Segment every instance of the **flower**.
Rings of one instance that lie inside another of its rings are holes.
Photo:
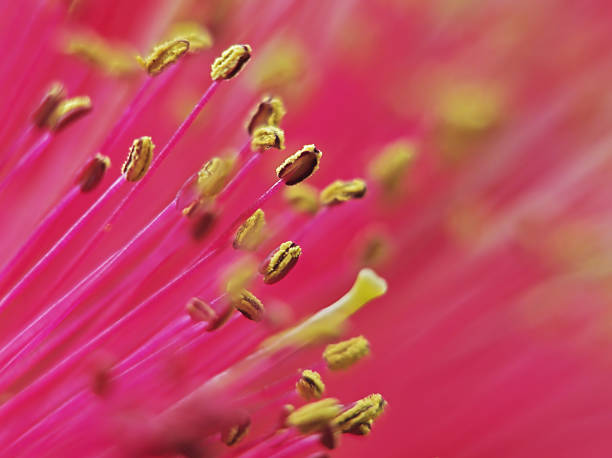
[[[542,2],[405,1],[307,2],[197,2],[39,1],[7,4],[1,36],[8,45],[0,70],[6,93],[0,112],[0,208],[4,211],[0,258],[0,437],[5,456],[152,456],[287,456],[332,451],[336,456],[606,456],[612,448],[605,419],[611,404],[608,324],[610,245],[607,228],[609,149],[606,51],[609,46],[609,5],[602,0],[572,6],[553,0]]]

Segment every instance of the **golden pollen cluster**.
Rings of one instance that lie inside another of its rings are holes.
[[[268,96],[261,101],[251,115],[249,122],[247,125],[247,132],[252,135],[256,128],[263,126],[279,126],[282,119],[285,116],[286,112],[283,102],[280,98]]]
[[[241,293],[235,296],[232,300],[232,305],[243,315],[248,319],[256,322],[262,319],[264,311],[264,307],[261,301],[256,296],[244,288]]]
[[[354,199],[361,198],[365,195],[367,187],[365,181],[361,179],[354,179],[349,181],[337,180],[329,185],[321,192],[320,197],[321,203],[326,206],[335,205]]]
[[[325,390],[325,386],[318,371],[304,370],[300,378],[296,384],[296,391],[303,399],[308,400],[318,399],[321,398]]]
[[[387,404],[380,394],[371,394],[357,402],[333,420],[334,426],[344,433],[360,435],[365,435],[369,434],[373,423],[383,412]]]
[[[189,41],[182,39],[175,39],[157,45],[145,59],[140,56],[137,56],[137,60],[147,72],[149,75],[154,76],[158,75],[168,67],[174,63],[189,50],[190,45]]]
[[[198,171],[196,184],[198,191],[199,197],[213,197],[221,191],[226,184],[233,167],[233,160],[216,157],[213,157],[203,165],[203,167]]]
[[[283,180],[285,184],[289,186],[297,184],[311,176],[319,168],[320,159],[322,155],[321,151],[316,148],[314,144],[305,146],[294,154],[286,159],[276,170],[278,178]]]
[[[230,79],[237,75],[251,57],[252,48],[247,44],[242,44],[240,45],[234,45],[225,50],[213,63],[211,67],[211,77],[214,82],[220,79]]]
[[[146,173],[152,161],[153,153],[155,146],[152,141],[151,137],[144,136],[134,140],[126,160],[122,167],[121,171],[127,181],[134,182],[140,180]]]
[[[252,150],[257,150],[262,151],[271,148],[276,148],[280,150],[285,149],[285,137],[283,129],[273,126],[260,126],[253,133],[251,144]]]
[[[251,251],[255,250],[264,239],[266,223],[264,211],[258,208],[238,229],[233,242],[233,248]]]
[[[341,407],[337,400],[333,398],[327,398],[322,400],[308,404],[296,410],[289,415],[286,422],[288,426],[292,426],[297,428],[303,433],[309,433],[323,430],[329,425],[331,421],[341,413]]]
[[[283,196],[287,203],[297,212],[311,214],[315,214],[319,209],[319,194],[317,189],[305,183],[300,183],[299,185],[286,187],[283,193]]]
[[[260,267],[260,272],[264,277],[263,281],[267,284],[272,284],[277,282],[284,278],[295,265],[301,254],[301,248],[292,242],[288,241],[283,243],[264,260]]]
[[[48,117],[48,127],[53,131],[58,131],[81,117],[91,111],[92,107],[91,99],[87,96],[78,96],[67,99],[61,100]]]
[[[362,336],[360,336],[337,343],[328,345],[325,349],[323,355],[329,369],[334,370],[346,369],[370,353],[370,349],[369,342]]]

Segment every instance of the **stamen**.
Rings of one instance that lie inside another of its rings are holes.
[[[192,297],[189,301],[186,306],[186,310],[190,317],[194,322],[213,322],[218,318],[216,313],[209,304],[196,297]]]
[[[75,35],[70,37],[65,47],[65,52],[69,55],[73,55],[113,76],[119,76],[131,74],[138,68],[133,59],[133,52],[125,47],[116,46],[112,45],[100,37],[89,35]]]
[[[172,26],[168,35],[171,40],[185,40],[189,42],[189,46],[188,53],[192,54],[210,48],[214,42],[209,31],[200,24],[194,21],[185,21],[176,23]]]
[[[365,181],[361,179],[354,179],[349,181],[336,180],[321,191],[320,197],[322,205],[329,206],[335,205],[354,199],[362,198],[365,194],[367,189]]]
[[[126,160],[122,167],[121,171],[127,181],[135,182],[143,178],[148,170],[153,158],[153,151],[155,147],[152,141],[151,137],[145,136],[134,140]]]
[[[243,315],[248,319],[256,322],[261,321],[264,311],[264,307],[261,301],[256,296],[244,288],[237,297],[232,298],[232,305]]]
[[[233,425],[226,430],[222,432],[221,439],[227,446],[231,446],[235,445],[241,441],[248,433],[250,427],[251,421],[249,417],[246,417],[243,421],[236,425]]]
[[[369,434],[373,423],[383,412],[387,404],[380,394],[371,394],[357,402],[333,420],[333,424],[344,433],[360,435],[365,435]]]
[[[261,265],[259,271],[264,276],[263,281],[267,284],[272,284],[277,282],[284,278],[296,264],[301,254],[301,248],[292,242],[288,241],[281,244],[277,249],[270,253]]]
[[[252,150],[258,151],[263,151],[270,148],[276,148],[280,150],[285,149],[285,137],[283,129],[273,126],[260,126],[253,133],[251,145]]]
[[[341,408],[337,400],[333,398],[327,398],[316,402],[308,404],[292,412],[287,418],[287,424],[298,429],[305,434],[323,430],[332,420],[340,414]]]
[[[296,384],[296,391],[303,399],[307,400],[320,399],[325,390],[325,386],[318,371],[304,370],[300,378]]]
[[[217,157],[214,157],[205,163],[198,173],[196,185],[200,197],[215,197],[224,187],[232,170],[234,161],[230,159],[225,159]]]
[[[53,131],[58,131],[64,128],[68,125],[91,111],[92,107],[91,101],[88,96],[78,96],[72,98],[63,100],[59,102],[55,109],[50,115],[48,119],[48,126]]]
[[[334,344],[328,345],[325,349],[323,355],[329,369],[334,370],[340,370],[348,368],[370,353],[370,349],[369,342],[362,336],[353,338]]]
[[[289,186],[297,184],[309,177],[318,169],[322,153],[316,148],[314,144],[306,145],[300,150],[285,160],[276,170],[277,176],[281,179]]]
[[[266,225],[265,216],[263,210],[258,209],[238,228],[233,243],[234,249],[238,249],[250,251],[255,251],[264,239]]]
[[[51,115],[62,101],[66,98],[66,91],[63,85],[58,82],[54,82],[49,88],[40,102],[38,106],[34,111],[32,115],[32,121],[37,127],[42,128],[49,125]]]
[[[320,435],[320,442],[326,449],[332,450],[338,447],[340,440],[340,432],[332,425],[328,425],[324,427]]]
[[[407,141],[401,140],[387,146],[382,152],[371,161],[368,167],[370,176],[380,184],[386,192],[396,192],[399,187],[404,173],[413,162],[416,154],[414,145]]]
[[[135,57],[137,60],[146,71],[152,76],[158,75],[168,67],[177,62],[179,58],[185,54],[189,49],[190,45],[189,41],[182,39],[175,39],[177,40],[168,41],[157,45],[145,59],[140,56]]]
[[[279,126],[282,119],[285,116],[286,112],[284,105],[281,99],[277,97],[272,97],[268,96],[262,100],[252,114],[247,127],[248,134],[252,134],[258,127],[265,126]]]
[[[78,176],[75,183],[80,187],[81,192],[85,193],[91,191],[96,188],[103,178],[107,169],[111,166],[110,157],[102,155],[98,153],[87,163]]]
[[[319,193],[317,189],[305,183],[300,183],[299,185],[288,187],[286,187],[283,193],[283,196],[287,202],[295,211],[303,213],[316,214],[319,209]]]
[[[211,77],[214,82],[220,79],[231,79],[239,73],[251,56],[252,48],[247,44],[240,45],[233,45],[226,49],[213,63],[211,67]]]

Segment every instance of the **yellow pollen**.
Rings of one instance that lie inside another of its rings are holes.
[[[262,151],[271,148],[276,148],[280,150],[285,149],[285,136],[283,130],[277,127],[271,126],[260,126],[253,133],[251,144],[251,149]]]
[[[323,356],[329,369],[336,370],[347,369],[365,356],[369,354],[370,350],[369,342],[362,336],[353,338],[334,344],[328,345],[324,351]]]
[[[157,45],[146,58],[139,56],[136,59],[149,75],[154,76],[158,75],[168,67],[177,62],[179,58],[185,54],[189,49],[190,46],[189,41],[182,39],[175,39]]]
[[[413,144],[407,141],[401,140],[391,144],[384,148],[382,152],[371,161],[368,167],[370,176],[381,185],[386,192],[397,192],[404,174],[408,168],[413,162],[415,157],[415,148]]]
[[[227,183],[230,174],[233,168],[234,161],[230,159],[226,159],[217,157],[214,157],[205,163],[198,173],[196,184],[200,198],[205,197],[213,197],[219,193]]]
[[[140,180],[147,172],[152,160],[155,146],[152,141],[151,137],[144,136],[134,140],[126,160],[122,167],[121,171],[127,181],[134,182]]]
[[[168,34],[168,38],[172,40],[185,40],[189,42],[189,46],[188,53],[192,54],[210,48],[214,42],[209,31],[199,23],[192,21],[185,21],[183,22],[179,22],[172,25]]]
[[[230,79],[237,75],[251,57],[252,48],[247,44],[243,44],[241,45],[235,45],[231,46],[224,51],[221,56],[214,61],[211,67],[211,77],[213,81],[221,79]]]
[[[60,101],[49,117],[48,126],[53,131],[58,131],[91,111],[92,107],[91,100],[88,96],[78,96]]]
[[[273,284],[283,279],[296,264],[301,254],[301,248],[290,241],[288,241],[283,243],[265,259],[260,268],[260,272],[264,277],[263,281],[267,284]]]
[[[320,399],[325,390],[325,386],[318,371],[304,370],[300,378],[296,384],[296,391],[303,399],[307,400]]]
[[[308,433],[325,430],[323,429],[329,425],[332,420],[340,414],[341,408],[337,400],[333,398],[328,398],[308,404],[292,412],[287,418],[287,425],[295,427],[303,433]]]
[[[365,181],[361,179],[354,179],[349,181],[336,180],[321,191],[320,198],[322,205],[328,206],[335,205],[354,199],[361,198],[365,195],[367,187]]]
[[[102,155],[98,153],[86,165],[78,176],[76,182],[79,185],[81,192],[88,192],[96,188],[101,181],[105,174],[106,171],[111,165],[110,157]]]
[[[248,319],[256,322],[261,321],[264,311],[264,307],[261,301],[256,296],[244,288],[241,293],[237,297],[232,300],[232,305],[244,316]]]
[[[109,75],[114,76],[121,76],[133,73],[137,68],[133,58],[133,51],[124,46],[117,46],[109,43],[100,37],[92,35],[75,35],[70,37],[64,49],[66,54],[75,56],[88,63],[100,69]]]
[[[297,184],[311,176],[318,169],[322,152],[316,148],[314,144],[302,146],[304,147],[285,160],[276,170],[277,176],[281,179],[289,186]]]
[[[249,134],[253,134],[254,130],[258,127],[265,126],[273,126],[278,127],[283,117],[285,116],[286,112],[283,102],[279,97],[274,97],[268,96],[262,100],[252,114],[247,125],[247,130]]]
[[[35,125],[40,128],[50,125],[50,117],[59,105],[66,97],[66,91],[63,85],[59,82],[53,82],[46,92],[43,98],[35,110],[32,115],[32,120]]]
[[[386,407],[387,403],[380,394],[372,394],[358,401],[351,407],[347,409],[339,415],[333,421],[333,425],[344,433],[363,435],[369,434],[372,424],[383,412]]]
[[[302,213],[315,214],[319,209],[319,193],[317,189],[305,183],[301,183],[295,186],[286,187],[283,193],[283,197],[292,208],[296,211]]]
[[[263,210],[258,209],[238,228],[233,243],[233,248],[252,251],[258,248],[264,238],[266,225],[265,216]]]

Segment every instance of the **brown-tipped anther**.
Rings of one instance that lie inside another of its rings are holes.
[[[369,354],[370,350],[369,342],[363,336],[359,336],[335,344],[331,344],[326,347],[324,351],[323,356],[329,369],[336,370],[347,369],[365,356]]]
[[[247,131],[251,136],[258,127],[265,126],[279,126],[282,119],[285,116],[286,112],[284,105],[281,99],[277,97],[272,97],[268,96],[262,100],[252,114],[247,125]]]
[[[227,182],[233,167],[233,160],[216,157],[213,157],[202,166],[197,175],[197,180],[196,184],[199,197],[214,197],[221,191]]]
[[[322,154],[313,144],[305,146],[294,154],[286,159],[276,170],[278,178],[283,180],[285,184],[289,186],[297,184],[311,176],[318,168]]]
[[[283,243],[275,250],[270,253],[261,265],[259,271],[263,276],[264,283],[268,284],[272,284],[277,282],[284,278],[296,264],[301,254],[301,247],[290,241],[288,241]]]
[[[146,173],[152,161],[153,153],[155,146],[152,141],[151,137],[144,136],[134,140],[126,160],[122,167],[121,171],[127,181],[135,182],[141,179]]]
[[[87,96],[78,96],[60,101],[48,118],[48,127],[53,131],[59,131],[91,111],[92,107],[91,99]]]
[[[294,186],[286,187],[283,193],[283,197],[294,210],[301,213],[314,214],[319,210],[319,193],[317,189],[305,183]]]
[[[325,386],[318,371],[304,370],[300,378],[296,384],[296,391],[303,399],[307,400],[320,399],[325,391]]]
[[[238,424],[233,425],[225,429],[221,434],[221,438],[222,442],[228,446],[232,446],[238,444],[248,433],[250,427],[251,421],[249,417],[247,417]]]
[[[365,195],[367,187],[365,181],[361,179],[355,179],[347,181],[336,180],[321,191],[320,198],[322,205],[327,206],[337,205],[352,199],[357,199],[361,198]]]
[[[404,174],[414,161],[416,154],[415,146],[411,143],[404,140],[400,140],[389,145],[369,163],[368,168],[370,176],[380,184],[387,193],[396,192],[399,187]]]
[[[264,239],[266,225],[265,216],[263,210],[258,209],[238,228],[233,243],[233,248],[250,251],[256,250]]]
[[[214,61],[211,67],[211,77],[214,82],[221,79],[231,79],[239,73],[251,56],[252,48],[247,44],[239,44],[231,46],[224,51],[221,56]]]
[[[189,42],[189,46],[188,53],[192,54],[210,48],[214,42],[209,31],[199,23],[193,21],[177,22],[172,26],[168,35],[173,40],[185,40]]]
[[[51,115],[62,101],[66,98],[66,92],[64,86],[58,82],[54,82],[48,89],[37,107],[32,114],[32,121],[37,127],[42,128],[49,125],[50,117]]]
[[[340,440],[340,431],[330,424],[327,424],[323,429],[320,434],[320,442],[326,449],[332,450],[338,447]]]
[[[240,313],[248,319],[256,322],[261,321],[264,313],[264,307],[261,301],[249,291],[244,288],[241,293],[232,298],[232,304]]]
[[[261,126],[254,131],[252,136],[251,147],[252,150],[261,152],[270,148],[276,148],[282,151],[285,147],[285,137],[283,129],[273,126]]]
[[[331,424],[331,421],[341,413],[341,408],[337,400],[332,398],[327,398],[316,402],[308,404],[296,410],[289,415],[287,419],[287,425],[295,427],[303,433],[310,433],[318,431],[322,431]]]
[[[196,297],[192,297],[188,302],[186,306],[186,310],[191,319],[195,322],[208,322],[210,323],[214,321],[218,318],[216,313],[209,304]]]
[[[179,58],[189,51],[190,44],[188,40],[182,39],[175,39],[157,45],[146,58],[139,56],[136,59],[149,75],[154,76],[158,75],[168,67],[177,62]]]
[[[366,435],[370,432],[373,423],[383,412],[387,405],[387,403],[380,394],[376,393],[368,396],[356,402],[350,407],[344,411],[333,420],[333,425],[344,433],[359,435]]]
[[[107,169],[111,166],[110,157],[102,155],[98,153],[86,164],[77,177],[76,183],[80,188],[81,192],[89,192],[96,188],[103,178]]]
[[[211,332],[216,330],[222,327],[229,319],[234,311],[234,307],[230,304],[225,307],[217,314],[216,318],[211,321],[206,329],[207,332]]]

